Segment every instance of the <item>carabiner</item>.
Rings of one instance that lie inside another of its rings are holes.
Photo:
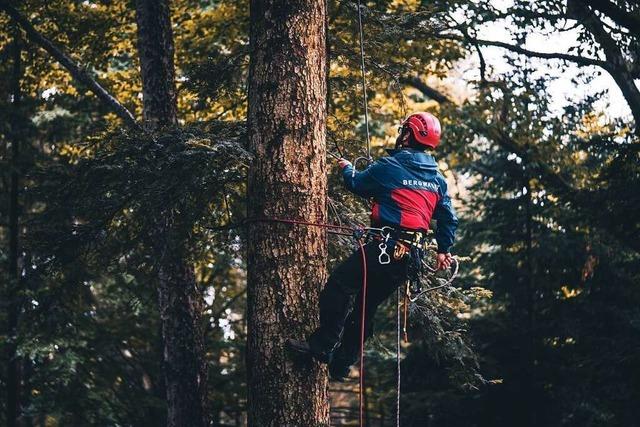
[[[386,253],[387,246],[385,242],[381,242],[378,246],[381,252],[378,258],[379,263],[382,265],[390,264],[391,260],[390,256]]]

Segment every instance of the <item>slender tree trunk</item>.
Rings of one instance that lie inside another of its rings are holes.
[[[8,316],[7,335],[10,339],[10,343],[7,347],[7,388],[6,419],[8,427],[17,427],[20,410],[21,382],[21,362],[17,355],[17,342],[18,324],[21,304],[19,294],[20,275],[19,270],[19,223],[20,139],[20,125],[17,120],[13,120],[10,137],[11,143],[11,158],[9,182],[9,227],[8,270],[10,280],[8,286]],[[15,111],[15,118],[19,117],[22,95],[20,83],[22,76],[21,51],[22,47],[20,31],[16,26],[12,26],[14,39],[13,48],[13,70],[11,77],[12,105]]]
[[[202,310],[202,299],[196,283],[193,266],[184,258],[184,241],[175,231],[180,220],[178,209],[170,207],[159,214],[151,240],[154,253],[158,278],[158,291],[164,352],[164,365],[168,414],[168,427],[203,427],[207,425],[206,402],[206,363],[204,355],[203,331],[200,318]],[[177,125],[177,112],[173,57],[174,51],[168,0],[136,0],[136,17],[138,29],[138,47],[143,85],[143,103],[144,127],[151,132]]]
[[[536,293],[535,284],[535,272],[533,254],[533,225],[532,202],[532,192],[528,176],[525,176],[524,188],[528,191],[525,197],[525,213],[526,217],[525,228],[526,252],[526,268],[527,270],[525,303],[526,309],[526,329],[528,332],[526,335],[526,352],[527,392],[528,396],[527,400],[528,410],[528,425],[534,427],[538,425],[538,411],[536,387],[536,373],[535,366],[537,350],[537,343],[535,325],[535,297]]]
[[[249,214],[253,217],[288,217],[323,222],[326,218],[326,166],[325,162],[326,98],[326,36],[325,29],[326,5],[324,0],[290,1],[266,1],[252,0],[251,5],[251,58],[249,82],[249,145],[256,158],[250,173],[248,190]],[[317,326],[319,290],[326,280],[327,245],[325,231],[319,228],[287,225],[265,222],[253,222],[249,228],[248,261],[248,334],[247,352],[249,424],[253,426],[306,426],[329,425],[328,387],[326,371],[314,362],[294,359],[285,351],[284,342],[289,337],[303,338]]]
[[[144,126],[153,130],[166,126],[175,126],[177,122],[177,109],[174,62],[174,49],[168,0],[136,0],[136,15],[138,39],[138,48],[141,70],[143,98],[143,110]]]

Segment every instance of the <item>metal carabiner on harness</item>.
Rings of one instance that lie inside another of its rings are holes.
[[[384,239],[378,246],[380,250],[380,254],[378,258],[379,264],[384,265],[390,264],[391,258],[387,252],[386,253],[387,246],[386,242],[390,239],[390,230],[385,236],[384,229],[389,227],[383,227],[381,231],[381,235]]]
[[[381,242],[378,247],[381,251],[378,260],[381,265],[385,265],[390,263],[391,261],[390,255],[386,253],[387,246],[385,242]]]

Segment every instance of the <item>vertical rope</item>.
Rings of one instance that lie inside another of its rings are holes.
[[[359,376],[359,422],[361,427],[364,425],[364,395],[365,391],[364,386],[364,355],[365,333],[366,294],[367,288],[367,265],[365,249],[361,240],[358,240],[358,244],[362,255],[362,268],[363,276],[362,299],[361,318],[360,341],[360,353]]]
[[[368,112],[368,104],[367,89],[365,67],[365,57],[363,39],[363,31],[361,5],[361,1],[359,0],[357,1],[358,8],[358,16],[359,36],[361,67],[364,112],[366,133],[367,151],[367,159],[371,160],[371,149],[370,134]]]
[[[396,336],[396,350],[397,348],[396,357],[397,384],[396,407],[396,427],[400,427],[400,404],[401,382],[401,366],[400,362],[401,358],[401,318],[400,303],[402,295],[401,287],[397,287],[396,316],[397,325]]]
[[[410,290],[410,286],[409,281],[407,281],[405,287],[405,293],[403,305],[404,316],[403,325],[403,330],[404,340],[407,344],[408,342],[407,324],[408,318],[409,295]]]

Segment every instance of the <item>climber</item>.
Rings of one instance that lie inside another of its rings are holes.
[[[410,253],[416,253],[410,247],[423,232],[428,230],[432,216],[437,222],[435,237],[438,246],[436,268],[445,269],[450,266],[452,259],[450,252],[458,222],[447,191],[447,183],[438,169],[434,157],[425,151],[436,149],[440,141],[441,128],[438,119],[430,113],[421,112],[410,115],[402,124],[394,149],[387,150],[389,156],[380,159],[361,172],[357,172],[348,160],[340,159],[339,163],[347,189],[360,196],[374,199],[371,216],[372,227],[385,227],[389,239],[385,241],[388,258],[382,257],[379,239],[368,242],[365,246],[367,289],[365,307],[365,338],[372,334],[372,321],[377,307],[407,280]],[[329,371],[332,378],[341,382],[347,377],[351,366],[357,361],[360,343],[361,314],[363,279],[363,253],[356,251],[335,269],[320,295],[320,327],[308,337],[307,341],[287,340],[289,350],[311,356],[321,362],[329,364]],[[358,306],[354,308],[354,299]]]

